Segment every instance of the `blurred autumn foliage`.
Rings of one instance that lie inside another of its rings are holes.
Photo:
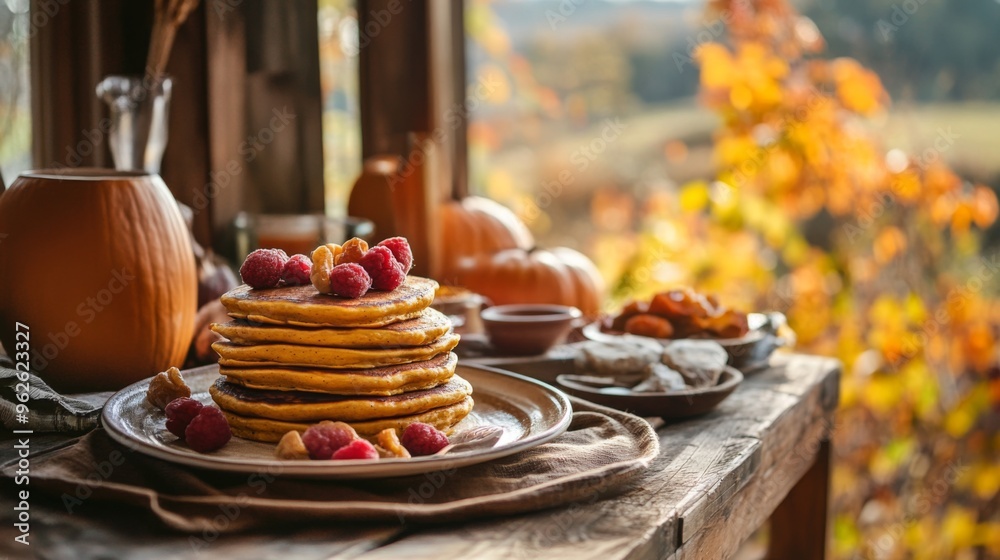
[[[923,153],[912,157],[882,145],[866,118],[884,111],[890,103],[877,75],[850,58],[822,59],[823,40],[815,26],[783,0],[713,0],[707,16],[726,23],[725,42],[704,42],[692,54],[701,71],[701,98],[722,120],[714,135],[715,181],[687,183],[678,193],[663,192],[647,200],[639,249],[628,263],[617,293],[642,296],[664,287],[662,278],[725,294],[726,300],[756,309],[784,309],[798,336],[800,350],[838,356],[845,365],[835,439],[833,552],[835,558],[975,558],[1000,556],[1000,432],[1000,294],[1000,250],[982,250],[979,231],[997,220],[997,200],[990,188],[965,182],[948,168],[940,155],[950,140],[945,132]],[[604,255],[615,253],[616,240],[606,238]]]
[[[613,2],[572,3],[580,9],[553,23],[546,15],[555,3],[469,1],[472,77],[500,76],[506,86],[476,114],[468,132],[474,181],[487,195],[511,206],[542,237],[585,249],[614,287],[609,312],[630,298],[646,298],[663,289],[685,284],[716,293],[729,305],[746,309],[785,311],[798,337],[798,350],[835,356],[844,362],[840,411],[835,426],[832,551],[835,558],[1000,558],[1000,353],[1000,249],[982,245],[982,230],[997,221],[997,196],[986,186],[970,183],[946,165],[944,156],[967,151],[976,140],[968,128],[947,120],[936,136],[913,139],[924,149],[911,155],[883,142],[891,102],[878,75],[851,58],[825,58],[823,34],[784,0],[710,0],[707,15],[698,27],[681,25],[682,3]],[[637,102],[645,93],[632,87],[660,85],[665,96],[697,75],[707,116],[682,103],[671,106]],[[582,166],[571,157],[600,137],[604,118],[620,118],[627,125],[621,139]],[[920,4],[928,18],[943,17],[954,9]],[[713,180],[688,181],[712,172]]]

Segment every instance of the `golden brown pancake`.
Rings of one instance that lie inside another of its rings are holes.
[[[312,327],[322,326],[333,327],[378,327],[417,317],[433,300],[438,283],[426,278],[409,276],[401,286],[390,292],[370,291],[359,299],[348,299],[320,293],[311,285],[265,289],[253,289],[246,285],[242,285],[228,292],[220,298],[231,317],[262,323]]]
[[[472,393],[472,386],[456,374],[446,383],[429,389],[390,396],[345,396],[293,391],[274,391],[251,389],[231,383],[220,377],[210,389],[210,394],[220,408],[243,416],[267,418],[277,420],[312,423],[327,420],[350,422],[418,414],[426,411],[461,402]]]
[[[443,353],[426,361],[364,369],[335,370],[312,368],[278,367],[221,367],[220,372],[231,382],[258,389],[308,391],[344,395],[360,395],[383,396],[430,388],[448,381],[454,373],[457,365],[457,356],[453,353]]]
[[[287,344],[273,344],[242,346],[223,341],[213,343],[212,347],[220,356],[220,365],[224,367],[291,366],[320,367],[334,369],[354,369],[369,368],[428,360],[439,354],[450,352],[458,343],[460,336],[452,332],[425,346],[375,349],[359,349],[293,345]]]
[[[417,318],[394,323],[383,327],[364,328],[292,327],[285,325],[261,325],[242,320],[213,324],[211,329],[236,344],[246,345],[261,344],[285,344],[353,348],[376,348],[426,345],[446,334],[451,328],[451,323],[447,316],[431,308],[423,310]]]
[[[471,412],[474,404],[472,397],[467,397],[461,402],[413,415],[363,421],[348,422],[361,437],[372,438],[384,429],[394,429],[401,432],[408,425],[414,422],[421,422],[429,424],[447,433]],[[256,441],[269,442],[277,442],[286,433],[293,430],[304,431],[313,423],[291,422],[244,416],[222,409],[235,436]]]

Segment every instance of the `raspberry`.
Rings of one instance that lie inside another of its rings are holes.
[[[366,270],[359,265],[354,263],[346,263],[335,266],[331,271],[329,275],[330,293],[338,296],[355,299],[361,297],[371,288],[372,280]]]
[[[378,459],[379,455],[376,449],[369,441],[359,438],[342,447],[332,454],[331,459],[338,460],[363,459]]]
[[[389,247],[377,246],[370,249],[361,259],[359,263],[367,272],[371,278],[373,290],[392,291],[402,284],[405,280],[406,275],[402,266],[395,258]]]
[[[240,275],[245,283],[256,289],[276,287],[281,278],[285,263],[288,259],[287,254],[279,249],[258,249],[249,254],[244,261],[240,268]]]
[[[401,440],[404,447],[414,456],[419,456],[432,455],[449,444],[449,440],[444,433],[430,425],[425,423],[415,422],[407,426],[403,433]]]
[[[185,439],[185,430],[194,417],[197,416],[203,407],[202,403],[190,398],[178,398],[168,403],[164,410],[167,418],[166,423],[166,429],[181,439]]]
[[[308,428],[302,435],[302,440],[308,451],[311,459],[330,459],[335,452],[358,438],[356,432],[348,425],[341,422],[324,421]]]
[[[281,280],[286,284],[291,286],[306,285],[311,283],[310,276],[312,268],[312,261],[306,256],[302,254],[296,254],[289,258],[284,264],[281,276]]]
[[[413,259],[412,252],[407,239],[404,237],[393,237],[382,241],[376,246],[381,246],[389,248],[397,262],[402,265],[404,274],[409,272],[412,266]]]
[[[200,453],[208,453],[221,448],[231,439],[232,433],[228,422],[219,408],[206,406],[192,419],[185,430],[185,440],[190,448]]]
[[[358,263],[360,260],[369,249],[367,242],[360,238],[354,237],[343,244],[341,252],[336,257],[335,264]]]

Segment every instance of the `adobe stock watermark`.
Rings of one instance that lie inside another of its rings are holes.
[[[111,276],[106,286],[79,303],[75,310],[79,320],[69,320],[60,331],[47,333],[47,340],[32,348],[31,370],[38,372],[43,371],[70,343],[73,339],[81,334],[82,328],[94,321],[101,312],[112,304],[116,295],[121,293],[135,278],[133,272],[126,267],[112,271]]]
[[[427,503],[446,483],[458,471],[457,467],[451,466],[451,467],[436,471],[425,473],[421,482],[408,488],[408,496],[407,503],[411,506],[415,506]],[[407,521],[407,516],[405,511],[401,509],[397,513],[398,520],[401,525],[405,525]]]
[[[520,550],[519,557],[526,560],[546,557],[545,551],[554,545],[566,542],[566,537],[572,532],[574,527],[587,514],[587,508],[600,500],[600,492],[593,492],[587,500],[572,503],[560,510],[551,514],[548,518],[541,522],[532,524],[532,532],[528,540],[529,546]]]
[[[534,196],[534,203],[525,212],[525,217],[530,221],[536,219],[542,210],[546,209],[563,193],[565,188],[573,184],[576,179],[576,173],[583,173],[607,150],[609,146],[617,141],[627,127],[619,118],[608,118],[604,120],[601,132],[585,144],[579,146],[570,155],[569,160],[572,165],[573,169],[565,168],[558,173],[555,180],[544,181],[539,192]]]
[[[212,0],[212,8],[220,19],[224,20],[229,13],[235,11],[238,7],[244,3],[244,0]]]
[[[588,0],[559,0],[555,10],[549,8],[545,12],[545,16],[551,30],[555,31],[560,24],[566,21],[575,13],[579,6],[585,3]]]
[[[716,42],[722,37],[734,17],[735,9],[726,9],[719,12],[718,16],[707,22],[702,23],[696,33],[688,36],[685,42],[686,48],[684,52],[676,52],[672,53],[672,59],[679,73],[684,72],[684,65],[695,67],[694,55],[697,49],[706,44]],[[731,4],[736,8],[742,9],[750,6],[751,0],[736,0]]]
[[[71,0],[38,0],[32,3],[32,8],[30,11],[30,23],[27,34],[27,38],[33,38],[36,33],[42,28],[48,25],[64,6],[68,4]]]
[[[964,284],[953,287],[948,293],[944,301],[947,302],[937,312],[922,323],[918,332],[904,335],[900,356],[889,365],[894,368],[898,366],[902,358],[911,359],[929,343],[930,337],[937,335],[945,326],[951,323],[953,318],[950,309],[957,311],[964,309],[968,306],[973,295],[980,293],[987,286],[992,286],[996,284],[995,278],[1000,271],[1000,251],[996,251],[988,256],[981,256],[975,273],[966,280]]]
[[[849,243],[853,243],[877,222],[888,210],[897,205],[898,201],[897,195],[891,188],[875,192],[867,205],[863,206],[856,220],[843,224],[843,229]],[[921,171],[925,171],[932,165],[939,161],[944,153],[952,149],[956,142],[962,136],[955,134],[949,126],[947,129],[939,128],[931,146],[925,149],[917,156],[910,160],[910,165]]]
[[[868,550],[872,552],[876,558],[891,558],[897,542],[905,538],[908,532],[918,520],[931,511],[934,506],[947,498],[949,492],[968,468],[962,464],[949,463],[942,474],[928,489],[919,491],[913,499],[914,505],[913,509],[906,514],[903,520],[895,523],[879,536],[870,538],[868,542]]]
[[[876,22],[876,27],[881,36],[882,41],[886,42],[890,41],[895,33],[911,19],[928,0],[904,0],[900,3],[893,3],[889,18],[881,18]]]
[[[352,42],[342,46],[346,55],[353,56],[357,56],[361,50],[365,48],[393,21],[394,17],[403,12],[404,8],[402,0],[390,0],[383,9],[377,10],[371,10],[369,13],[370,18],[363,27],[359,27],[357,31],[357,43]],[[405,0],[409,3],[413,0]]]
[[[196,215],[207,208],[211,200],[215,198],[232,183],[233,179],[245,171],[245,165],[253,161],[273,143],[278,133],[282,132],[292,121],[296,119],[296,115],[285,106],[280,109],[276,107],[272,109],[272,116],[267,126],[262,128],[239,145],[238,152],[241,158],[231,158],[222,169],[209,171],[210,181],[198,189],[194,190],[190,206]]]
[[[189,535],[189,544],[192,550],[196,555],[200,555],[226,531],[236,522],[250,501],[250,495],[242,491],[232,497],[230,502],[218,504],[219,513],[209,520],[209,526],[205,527],[199,535]],[[254,495],[259,496],[263,495],[269,485],[276,481],[279,476],[284,472],[284,466],[279,461],[251,474],[247,479],[247,485]]]
[[[444,113],[444,123],[435,128],[423,141],[416,143],[402,161],[398,172],[389,179],[389,189],[395,189],[398,184],[412,175],[425,162],[428,155],[433,153],[437,146],[443,145],[454,131],[465,125],[470,114],[477,109],[482,101],[486,99],[499,87],[500,81],[497,75],[491,73],[480,77],[476,85],[465,98],[464,103],[455,103]]]
[[[85,158],[95,153],[99,146],[103,144],[106,138],[114,130],[114,123],[111,118],[106,117],[99,120],[96,127],[81,130],[82,139],[75,144],[66,146],[66,154],[63,162],[53,161],[49,167],[57,169],[79,167]],[[130,93],[129,101],[137,105],[142,103],[153,89],[158,88],[161,84],[160,78],[154,75],[151,69],[147,68],[138,87]]]
[[[109,480],[117,468],[126,462],[126,455],[119,450],[115,449],[108,454],[106,459],[99,461],[91,461],[92,471],[85,477],[83,482],[78,484],[72,493],[64,492],[61,496],[61,500],[66,511],[71,515],[76,513],[76,509],[84,504],[93,494],[95,489],[103,485],[105,481]],[[127,445],[127,452],[134,452],[136,448],[132,445]]]

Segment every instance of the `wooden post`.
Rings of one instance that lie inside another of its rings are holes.
[[[394,156],[403,159],[398,171],[407,178],[396,183],[421,191],[393,194],[394,220],[395,234],[411,237],[418,274],[436,276],[440,263],[438,209],[446,201],[464,196],[467,191],[465,83],[464,15],[463,3],[450,0],[429,0],[418,2],[403,2],[399,0],[357,0],[360,32],[359,62],[361,98],[362,150],[364,159]],[[371,207],[362,199],[379,193],[352,192],[351,208]],[[419,217],[405,205],[419,202]]]
[[[801,560],[822,560],[826,558],[828,497],[830,488],[830,468],[831,444],[829,440],[824,440],[820,445],[814,464],[792,489],[772,515],[770,521],[770,542],[767,557],[776,560],[792,559]]]

